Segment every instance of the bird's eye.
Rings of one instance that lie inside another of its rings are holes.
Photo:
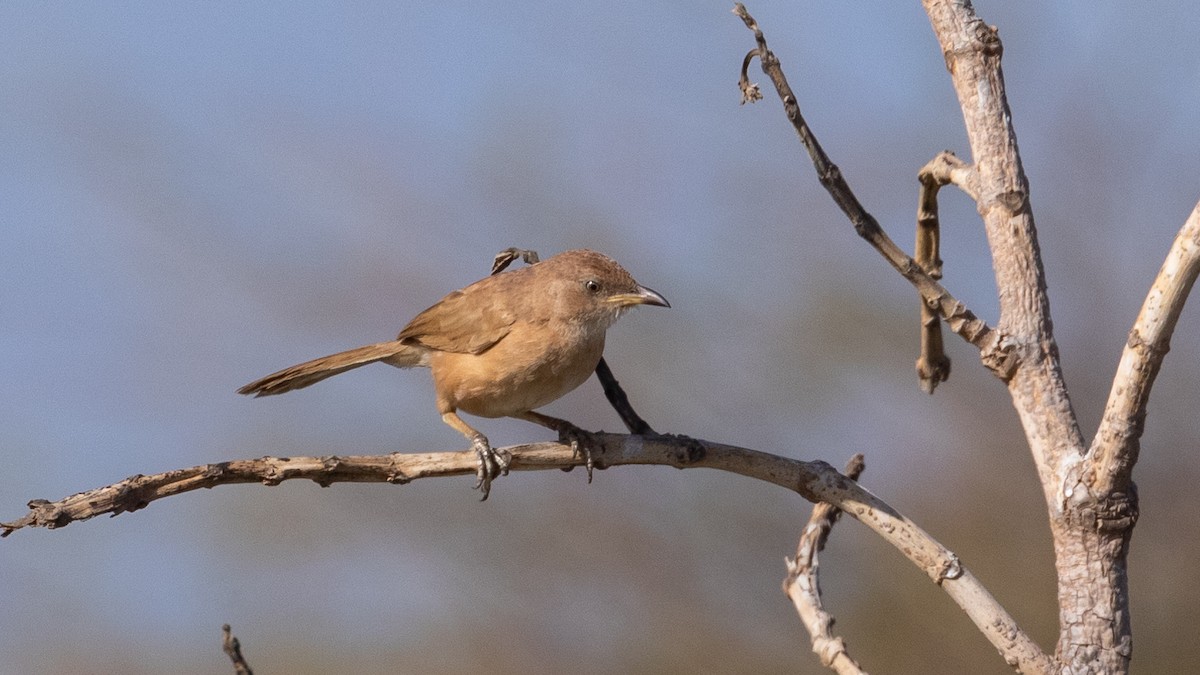
[[[593,279],[590,279],[586,281],[585,280],[584,285],[587,290],[592,293],[596,293],[600,290],[600,286],[599,282]]]

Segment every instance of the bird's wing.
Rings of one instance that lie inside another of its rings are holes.
[[[417,315],[398,335],[398,340],[417,343],[438,351],[477,354],[484,352],[506,336],[517,319],[516,314],[507,308],[488,301],[490,293],[471,292],[477,290],[474,286],[451,293],[436,304]]]

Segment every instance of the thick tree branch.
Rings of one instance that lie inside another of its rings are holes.
[[[784,591],[792,601],[806,629],[810,634],[813,651],[825,666],[842,675],[860,675],[865,672],[848,653],[843,639],[831,633],[835,618],[824,609],[820,591],[818,554],[824,547],[833,526],[843,511],[835,506],[822,502],[814,506],[809,520],[799,540],[795,559],[785,560],[788,574],[783,583]],[[844,475],[856,481],[865,467],[862,454],[855,454],[847,465]]]
[[[997,32],[976,17],[969,0],[926,0],[922,1],[943,51],[962,108],[974,163],[972,175],[963,176],[962,183],[975,200],[986,227],[999,294],[1001,317],[995,330],[974,317],[911,258],[903,254],[849,190],[837,167],[828,160],[800,113],[798,102],[756,22],[739,2],[734,11],[754,33],[758,48],[745,57],[740,83],[744,101],[755,100],[759,92],[749,82],[745,69],[756,55],[783,102],[785,113],[808,151],[821,182],[860,233],[916,288],[927,305],[936,309],[953,331],[981,349],[982,362],[1006,382],[1032,452],[1051,516],[1058,569],[1061,631],[1057,656],[1072,669],[1127,670],[1129,637],[1127,580],[1124,567],[1128,531],[1103,534],[1099,541],[1088,539],[1088,514],[1104,508],[1093,496],[1080,494],[1073,500],[1062,491],[1074,465],[1084,456],[1084,444],[1062,374],[1052,327],[1044,277],[1028,193],[1006,99],[1000,61],[1002,51]],[[1050,664],[1035,648],[1029,669],[1050,669]],[[1000,647],[1009,662],[1023,669],[1022,662]]]
[[[1031,204],[1007,98],[1001,61],[1003,49],[997,30],[977,17],[969,0],[922,0],[941,48],[961,108],[972,155],[977,203],[991,251],[1001,313],[997,328],[1020,354],[1020,367],[1007,384],[1036,466],[1046,502],[1054,542],[1059,604],[1059,635],[1055,656],[1063,672],[1127,673],[1132,649],[1127,567],[1129,536],[1137,511],[1136,492],[1079,489],[1086,448],[1061,370]]]
[[[1028,182],[1024,174],[1007,100],[1001,62],[1003,50],[998,31],[977,17],[969,0],[922,0],[933,31],[938,40],[959,101],[972,154],[972,174],[960,184],[974,198],[985,227],[992,256],[1001,315],[996,329],[1018,354],[1022,372],[1007,383],[1037,466],[1047,503],[1053,509],[1062,502],[1061,487],[1069,471],[1069,464],[1084,455],[1084,441],[1066,388],[1053,335],[1046,284],[1029,197]]]
[[[890,238],[872,215],[865,210],[846,182],[837,166],[827,156],[805,121],[778,59],[768,47],[764,35],[743,4],[737,2],[734,11],[754,33],[758,48],[749,53],[744,60],[739,84],[743,93],[743,102],[761,99],[757,86],[749,82],[747,68],[756,55],[763,71],[771,80],[784,106],[785,113],[794,126],[816,169],[819,180],[851,222],[858,234],[872,245],[896,270],[916,288],[926,304],[938,311],[952,331],[981,350],[983,363],[1001,378],[1007,380],[1016,367],[1015,356],[1006,340],[953,296]]]
[[[1027,666],[1025,672],[1047,672],[1035,666],[1045,657],[1034,643],[953,554],[907,518],[826,463],[799,461],[745,448],[678,436],[639,436],[597,433],[590,453],[597,468],[624,465],[662,465],[680,468],[713,468],[761,480],[792,490],[812,502],[824,501],[837,506],[875,531],[943,588],[1008,657]],[[26,527],[56,528],[107,513],[112,515],[137,510],[160,498],[225,484],[252,483],[276,485],[286,480],[307,479],[325,487],[336,482],[382,482],[400,484],[423,478],[476,474],[478,460],[475,451],[424,453],[394,453],[387,455],[306,457],[267,457],[198,466],[149,476],[137,475],[112,485],[73,495],[58,501],[34,500],[29,503],[30,513],[14,522],[0,523],[0,537]],[[577,467],[585,462],[570,446],[556,443],[537,443],[503,448],[512,454],[511,471]]]
[[[1115,376],[1103,417],[1089,453],[1090,471],[1085,473],[1084,483],[1093,483],[1091,490],[1102,494],[1127,491],[1138,456],[1150,391],[1170,345],[1170,340],[1184,305],[1200,272],[1200,203],[1198,203],[1178,233],[1132,327]]]

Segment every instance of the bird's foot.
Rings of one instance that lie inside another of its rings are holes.
[[[591,448],[600,446],[597,435],[571,424],[567,423],[558,430],[560,443],[571,445],[574,458],[583,458],[589,485],[592,481],[595,464]],[[573,467],[568,467],[563,471],[568,471]]]
[[[481,434],[476,434],[472,439],[472,446],[478,457],[479,463],[475,488],[482,492],[481,501],[485,501],[489,495],[492,481],[496,476],[508,474],[512,456],[510,452],[492,448],[487,438]]]

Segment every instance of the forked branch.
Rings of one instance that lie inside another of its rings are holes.
[[[972,313],[911,257],[904,253],[883,230],[875,218],[862,207],[836,166],[828,158],[801,114],[797,100],[788,83],[777,58],[770,50],[760,28],[741,3],[736,3],[734,11],[753,32],[758,46],[744,58],[739,84],[743,93],[743,103],[762,97],[756,86],[750,83],[747,72],[750,63],[757,55],[763,71],[771,80],[783,104],[785,112],[803,143],[816,169],[819,180],[852,223],[857,233],[866,240],[905,278],[916,287],[924,302],[944,319],[952,331],[980,349],[982,362],[1005,382],[1010,382],[1019,367],[1019,357],[1015,345]],[[956,599],[977,626],[1000,652],[1008,663],[1022,672],[1053,672],[1053,661],[1013,623],[1004,625],[1003,630],[971,613],[972,599]],[[991,602],[995,602],[981,585],[973,584],[972,588],[982,592]]]

